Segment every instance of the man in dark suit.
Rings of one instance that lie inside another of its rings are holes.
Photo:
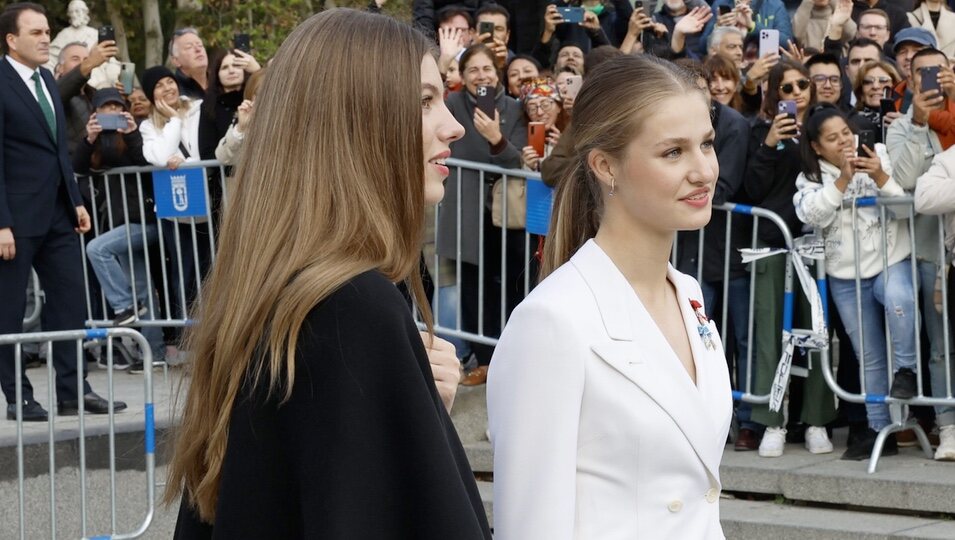
[[[90,230],[90,219],[83,205],[72,170],[67,148],[66,119],[57,86],[51,73],[42,67],[49,59],[50,30],[43,7],[31,2],[8,5],[0,15],[0,45],[5,56],[0,61],[0,195],[0,334],[19,333],[22,329],[26,287],[31,266],[36,269],[48,298],[42,314],[42,327],[48,331],[81,329],[84,325],[84,285],[82,277],[82,258],[77,234]],[[56,372],[56,391],[59,415],[77,414],[79,402],[78,384],[86,375],[77,364],[75,346],[64,341],[53,345],[53,361]],[[7,400],[7,419],[16,419],[15,388],[16,374],[12,346],[0,347],[0,385]],[[23,372],[23,421],[45,421],[48,413],[33,399],[33,389]],[[84,379],[82,388],[85,410],[92,413],[107,413],[109,403],[92,391]],[[115,402],[114,411],[127,408],[123,402]]]

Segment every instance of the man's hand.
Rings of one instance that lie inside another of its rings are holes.
[[[944,102],[944,97],[935,89],[924,92],[918,92],[913,95],[912,106],[912,122],[923,127],[928,124],[929,115],[931,111],[939,109]]]
[[[838,0],[830,17],[830,25],[842,27],[850,19],[853,6],[853,0]]]
[[[544,30],[542,34],[541,42],[544,43],[548,42],[556,30],[557,25],[563,23],[563,18],[558,11],[556,5],[550,3],[545,10],[544,19]]]
[[[0,259],[9,261],[14,259],[16,253],[14,236],[11,228],[0,228]]]
[[[81,72],[85,77],[89,77],[92,70],[100,66],[118,54],[118,48],[115,41],[110,40],[99,43],[91,49],[89,55],[80,65]]]
[[[601,30],[601,27],[599,19],[595,13],[589,11],[585,11],[583,21],[579,25],[585,28],[592,31],[596,31]]]
[[[87,134],[86,139],[90,145],[94,144],[99,135],[103,130],[96,117],[96,113],[94,111],[91,115],[86,126],[86,130]]]
[[[449,342],[436,336],[432,336],[425,332],[419,332],[427,352],[436,387],[444,405],[450,414],[458,386],[462,376],[461,365],[455,354],[455,347]]]
[[[78,226],[73,229],[79,234],[84,234],[91,229],[91,222],[90,217],[85,207],[81,205],[76,207],[76,211]]]
[[[487,45],[494,56],[494,60],[495,64],[499,69],[503,69],[506,65],[508,52],[507,45],[501,40],[494,38]]]

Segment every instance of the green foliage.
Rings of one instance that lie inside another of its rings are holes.
[[[180,26],[191,26],[198,29],[208,49],[228,49],[232,47],[234,33],[250,33],[254,56],[263,61],[273,56],[284,39],[299,23],[310,15],[311,3],[307,0],[285,0],[281,1],[267,0],[207,0],[200,11],[183,11],[178,14]]]

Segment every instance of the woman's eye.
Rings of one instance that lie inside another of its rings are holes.
[[[670,159],[679,157],[682,153],[681,149],[677,148],[669,150],[665,152],[664,157]]]
[[[709,150],[713,148],[714,146],[714,142],[711,138],[711,140],[704,141],[701,145],[701,148],[705,150]]]
[[[422,107],[426,108],[430,108],[433,102],[433,96],[424,96],[422,99]]]

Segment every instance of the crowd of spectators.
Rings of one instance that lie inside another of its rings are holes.
[[[539,172],[545,184],[554,185],[580,164],[572,162],[574,100],[582,82],[604,59],[623,54],[654,54],[693,70],[710,93],[720,171],[714,203],[740,202],[776,212],[796,237],[816,231],[824,241],[832,292],[831,325],[839,339],[837,381],[849,392],[860,392],[860,362],[865,373],[865,393],[903,398],[947,393],[943,323],[936,291],[955,276],[939,253],[939,230],[934,216],[914,216],[915,243],[909,241],[906,213],[890,213],[886,222],[875,209],[844,211],[841,203],[857,197],[915,195],[916,211],[934,214],[955,213],[955,182],[950,175],[955,141],[955,17],[946,3],[935,0],[804,0],[787,4],[780,0],[695,0],[414,1],[412,23],[435,39],[448,107],[466,134],[451,145],[452,157],[505,168]],[[183,319],[213,258],[215,229],[230,169],[209,173],[210,225],[202,227],[158,219],[150,208],[148,175],[134,189],[110,187],[95,173],[118,166],[147,165],[175,169],[187,162],[217,158],[225,165],[237,164],[266,61],[242,50],[207,51],[197,30],[175,30],[169,44],[169,65],[147,67],[135,88],[89,86],[90,72],[118,54],[115,42],[67,44],[58,55],[55,73],[67,112],[70,149],[77,175],[92,175],[84,190],[99,232],[88,239],[87,257],[117,325],[160,315],[143,311],[146,304]],[[423,258],[431,277],[440,276],[434,296],[440,326],[498,336],[503,320],[535,282],[540,237],[526,242],[524,223],[499,214],[501,201],[523,201],[524,181],[465,170],[450,177],[435,227],[437,257]],[[728,319],[721,328],[736,386],[757,395],[768,394],[782,350],[785,259],[776,256],[755,261],[755,288],[736,249],[749,246],[753,231],[748,221],[734,218],[727,238],[725,213],[716,212],[701,241],[697,234],[680,235],[677,268],[694,276],[701,267],[706,308],[714,318],[725,304]],[[889,416],[885,404],[837,402],[822,376],[818,356],[797,351],[795,363],[808,367],[808,377],[792,379],[787,411],[740,402],[735,448],[768,457],[782,456],[787,442],[804,443],[811,453],[832,452],[831,428],[849,425],[847,459],[865,459]],[[955,461],[955,407],[919,408],[919,420],[942,440],[935,458]],[[458,352],[467,369],[463,384],[483,384],[492,347],[459,341]],[[164,264],[180,295],[148,301],[151,286],[138,280],[152,264],[160,276]],[[757,235],[759,247],[786,248],[783,234],[771,226],[760,226]],[[159,357],[176,355],[177,332],[150,336]],[[110,133],[96,119],[102,114],[121,114],[127,125]],[[134,253],[135,285],[131,283],[126,238],[130,233],[144,249]],[[884,455],[910,442],[906,433],[888,439]],[[778,36],[779,50],[760,50],[765,31]],[[796,302],[796,325],[808,324],[809,308]],[[887,369],[885,326],[890,328],[893,370]],[[857,155],[856,135],[870,134],[869,145]],[[379,12],[387,0],[372,0],[367,9]],[[857,282],[865,318],[857,319]],[[146,252],[165,253],[165,260],[151,261]],[[732,258],[723,274],[727,240]],[[750,303],[756,323],[749,336]],[[908,269],[916,258],[917,280]],[[531,135],[542,131],[542,147]],[[141,213],[138,196],[148,198]]]

